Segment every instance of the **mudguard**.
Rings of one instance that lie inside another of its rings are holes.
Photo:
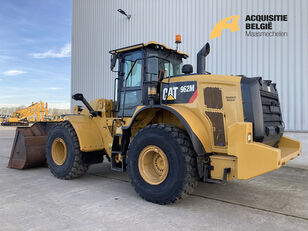
[[[202,155],[209,152],[212,152],[212,149],[210,141],[210,136],[205,126],[201,119],[196,116],[193,112],[186,108],[179,105],[165,106],[167,105],[148,105],[150,106],[143,107],[134,114],[133,118],[130,123],[127,127],[123,127],[124,130],[130,129],[138,117],[142,116],[143,113],[149,113],[152,109],[156,109],[165,110],[170,112],[176,116],[183,124],[185,128],[191,139],[193,146],[195,150],[198,155]]]
[[[70,116],[65,116],[65,118],[64,119],[70,122],[74,128],[77,135],[80,146],[80,150],[86,152],[96,151],[101,150],[105,148],[103,138],[100,130],[94,120],[95,118],[91,117],[87,115],[68,115]]]

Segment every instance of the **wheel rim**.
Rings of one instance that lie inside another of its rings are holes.
[[[53,161],[58,165],[63,165],[65,162],[67,158],[67,149],[65,141],[61,138],[56,138],[53,142],[51,152]]]
[[[157,185],[163,182],[166,178],[168,174],[169,169],[167,156],[165,154],[160,148],[154,145],[150,145],[150,146],[145,147],[141,152],[138,159],[138,165],[139,171],[143,179],[148,183],[152,185]]]

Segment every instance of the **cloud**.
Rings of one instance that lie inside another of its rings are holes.
[[[48,104],[48,108],[52,109],[50,108],[65,109],[70,109],[70,103],[68,102],[49,102]]]
[[[16,98],[21,97],[19,98],[24,97],[26,96],[24,95],[20,95],[17,94],[13,95],[4,95],[0,96],[0,99],[7,99]],[[5,104],[0,104],[1,105],[4,107],[3,105]]]
[[[47,89],[49,90],[62,90],[64,88],[51,87],[49,88]]]
[[[0,63],[4,63],[11,59],[11,57],[9,56],[4,55],[0,55]]]
[[[20,104],[0,104],[0,108],[13,107],[17,107],[22,105]]]
[[[71,55],[71,45],[72,44],[68,43],[58,51],[52,50],[48,50],[47,52],[39,53],[32,53],[29,55],[36,59],[53,58],[63,58],[70,57]]]
[[[9,70],[5,72],[3,72],[3,75],[8,76],[13,76],[20,75],[26,73],[26,72],[19,70]]]

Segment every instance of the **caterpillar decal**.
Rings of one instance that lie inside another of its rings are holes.
[[[164,104],[176,104],[189,103],[193,103],[198,94],[197,89],[197,85],[196,81],[184,81],[186,82],[165,83],[162,84],[161,93],[161,103]]]

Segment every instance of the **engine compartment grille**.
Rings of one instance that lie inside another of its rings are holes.
[[[276,136],[280,138],[282,135],[284,131],[284,127],[283,123],[282,116],[278,94],[276,87],[276,84],[272,83],[269,81],[259,80],[260,82],[260,93],[262,106],[264,126],[264,130],[265,134],[264,141],[265,142],[272,139],[272,138]],[[276,146],[277,145],[277,141],[272,145]]]
[[[244,120],[247,122],[252,122],[254,131],[254,140],[260,142],[273,146],[277,146],[283,134],[284,130],[284,124],[282,119],[282,115],[280,105],[278,93],[276,88],[276,84],[271,82],[270,80],[264,80],[260,77],[246,78],[248,77],[242,77],[241,83],[243,104],[244,114]]]

